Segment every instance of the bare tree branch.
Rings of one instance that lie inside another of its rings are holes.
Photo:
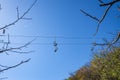
[[[17,8],[17,17],[19,20],[19,10],[17,6],[16,10]]]
[[[0,64],[0,67],[4,67],[5,68],[9,66],[5,66]]]
[[[100,4],[100,6],[107,6],[112,5],[120,1],[120,0],[113,0],[112,2]]]
[[[102,0],[98,0],[99,2],[103,4],[104,2]]]
[[[23,18],[21,19],[28,20],[32,20],[32,18]]]
[[[110,42],[102,43],[93,43],[93,46],[109,46],[109,48],[112,44],[113,45],[119,41],[120,37],[120,32],[119,32],[115,39]]]
[[[29,42],[24,45],[18,47],[10,48],[6,47],[8,48],[2,48],[4,49],[0,50],[0,53],[8,52],[9,51],[19,53],[25,53],[34,52],[32,51],[25,52],[15,51],[17,50],[21,50],[21,49],[26,47],[32,43],[35,39]]]
[[[31,59],[30,58],[24,61],[21,61],[21,62],[15,65],[5,68],[0,70],[0,72],[4,72],[5,71],[19,66],[25,63],[30,61]]]
[[[0,40],[1,48],[0,49],[0,53],[7,53],[5,54],[9,55],[8,52],[23,53],[29,53],[34,51],[28,51],[24,52],[26,51],[21,51],[21,50],[31,44],[35,39],[34,39],[31,41],[21,46],[15,47],[11,47],[10,44],[11,43],[10,40],[10,35],[8,35],[10,34],[6,35],[6,29],[9,27],[14,25],[21,20],[30,20],[33,18],[27,18],[25,17],[28,13],[33,7],[37,1],[38,0],[35,0],[31,6],[30,4],[30,7],[21,15],[20,16],[19,9],[17,6],[16,11],[17,11],[16,14],[17,18],[15,20],[8,24],[0,28],[0,29],[2,33],[2,35],[0,35],[1,39]],[[8,66],[2,65],[0,63],[0,72],[3,72],[13,68],[15,68],[25,63],[30,61],[30,57],[29,59],[22,61],[19,63],[12,66]],[[0,78],[0,80],[6,79],[6,77],[2,77],[4,78]],[[1,9],[1,3],[0,5],[0,11]],[[5,37],[5,39],[2,39],[2,37]],[[6,37],[5,36],[7,36],[7,40]]]
[[[3,77],[1,78],[0,79],[1,80],[8,79],[8,77]]]
[[[97,0],[101,3],[100,6],[107,6],[107,8],[101,18],[102,19],[99,19],[93,16],[82,10],[79,10],[87,16],[97,21],[98,23],[96,30],[94,34],[94,36],[98,33],[100,25],[103,21],[108,13],[111,7],[116,3],[120,1],[120,0],[115,0],[111,2],[107,3],[105,3],[101,0]]]
[[[81,9],[80,10],[81,12],[87,16],[97,21],[98,23],[99,21],[99,19],[89,14]]]
[[[117,36],[111,43],[111,44],[115,44],[120,38],[120,31]]]
[[[16,24],[16,23],[22,19],[24,19],[25,15],[30,11],[37,1],[38,0],[35,0],[33,4],[20,16],[19,15],[19,11],[17,7],[17,19],[9,24],[6,25],[0,28],[0,30],[2,30]]]
[[[6,48],[7,50],[9,43],[10,45],[10,37],[8,33],[8,40],[7,38],[8,41],[6,43]]]
[[[94,36],[97,34],[101,23],[102,23],[106,16],[112,5],[108,6],[108,7],[105,11],[103,15],[99,21],[98,20],[98,25],[95,33]]]

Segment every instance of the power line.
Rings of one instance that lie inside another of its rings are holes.
[[[39,36],[27,35],[11,35],[11,37],[32,37],[45,38],[57,38],[70,39],[81,39],[85,37],[80,37],[74,36]],[[86,36],[86,38],[87,39],[92,39],[92,37],[88,37],[88,38]]]
[[[91,43],[56,43],[59,45],[91,45]],[[29,45],[53,45],[53,43],[32,43]],[[27,43],[25,43],[10,43],[13,45],[23,45]]]
[[[50,39],[94,39],[91,37],[85,37],[71,36],[46,36],[32,35],[10,35],[10,37],[11,37],[15,38],[13,37],[18,38],[16,37],[21,38],[37,38]],[[78,42],[60,42],[62,43],[57,42],[58,45],[92,45],[92,43],[84,43],[80,42],[82,43]],[[53,45],[53,43],[45,42],[40,42],[42,43],[38,42],[34,42],[30,44],[33,45]],[[23,45],[26,43],[20,43],[22,42],[16,43],[12,42],[11,45]],[[6,37],[9,35],[0,35],[1,37],[4,36],[2,37],[6,36]],[[102,39],[100,38],[94,38],[97,39]]]
[[[34,35],[10,35],[10,37],[15,37],[28,38],[47,38],[51,39],[49,38],[54,39],[54,38],[61,39],[93,39],[95,38],[93,37],[85,37],[73,36],[46,36]],[[101,39],[101,37],[97,37],[97,38],[94,39]],[[0,35],[1,36],[9,36],[7,35]],[[111,38],[110,37],[110,39],[111,39]]]

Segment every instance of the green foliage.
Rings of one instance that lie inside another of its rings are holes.
[[[94,58],[90,61],[89,65],[86,65],[81,68],[78,70],[77,70],[75,74],[70,76],[67,80],[120,80],[120,48],[114,48],[110,51],[102,51],[98,54],[97,52],[93,57]]]

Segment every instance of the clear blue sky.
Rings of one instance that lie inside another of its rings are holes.
[[[105,22],[101,24],[100,30],[99,31],[96,37],[92,37],[96,29],[97,23],[80,12],[80,8],[100,18],[104,10],[104,8],[99,8],[98,4],[99,4],[97,0],[91,0],[93,1],[85,0],[38,0],[36,4],[32,9],[26,16],[32,18],[30,21],[22,20],[15,25],[8,29],[7,28],[7,33],[10,33],[11,37],[11,43],[14,43],[13,46],[19,46],[39,36],[32,44],[25,49],[24,48],[25,51],[34,50],[35,52],[28,54],[22,54],[10,53],[10,55],[1,54],[0,57],[0,63],[2,64],[9,65],[13,65],[19,62],[28,58],[31,58],[31,61],[18,67],[14,69],[9,70],[5,72],[0,75],[2,77],[8,77],[8,80],[63,80],[68,77],[70,73],[74,73],[77,70],[84,65],[89,62],[92,57],[92,53],[91,50],[92,46],[91,43],[95,41],[100,41],[100,38],[104,37],[107,38],[112,38],[112,36],[107,33],[118,31],[120,28],[119,29],[120,22],[119,24],[120,19],[115,15],[120,15],[120,13],[117,9],[115,5],[110,12],[112,12],[112,13],[108,15]],[[1,6],[2,6],[2,10],[0,12],[0,22],[1,22],[0,26],[2,26],[6,24],[11,22],[16,19],[16,7],[19,6],[19,9],[20,15],[27,9],[28,9],[34,0],[0,0]],[[58,51],[54,54],[54,50],[53,41],[55,40],[55,36],[58,44]],[[16,35],[22,35],[21,37]],[[32,36],[33,37],[28,37],[28,36]]]

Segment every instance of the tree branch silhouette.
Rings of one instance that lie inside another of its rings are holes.
[[[0,72],[3,72],[10,69],[15,68],[25,63],[30,61],[31,59],[30,58],[24,61],[21,61],[21,62],[15,65],[9,67],[5,67],[5,68],[0,70]]]
[[[12,21],[12,22],[5,25],[1,27],[0,26],[0,31],[2,31],[2,34],[0,34],[0,37],[5,37],[7,36],[7,39],[3,39],[1,38],[0,41],[1,39],[0,44],[1,44],[0,47],[0,54],[5,53],[8,55],[10,55],[7,53],[11,52],[20,53],[29,53],[33,51],[23,51],[23,48],[25,48],[33,42],[34,40],[31,41],[21,46],[13,47],[9,45],[12,44],[10,40],[10,34],[6,35],[6,29],[14,25],[20,21],[21,20],[31,20],[31,18],[29,18],[25,17],[33,7],[36,3],[38,1],[36,0],[35,0],[25,12],[24,12],[21,16],[19,12],[19,8],[17,5],[16,12],[16,16],[17,16],[16,20]],[[26,60],[22,60],[20,63],[14,64],[16,65],[11,66],[1,65],[0,63],[0,72],[3,72],[13,68],[15,68],[21,65],[30,61],[30,58]],[[5,78],[0,78],[0,80],[4,79]],[[0,5],[0,11],[1,9],[1,3]]]
[[[103,14],[101,18],[99,19],[96,17],[95,17],[81,9],[80,11],[84,14],[93,19],[97,21],[98,24],[96,30],[94,34],[94,36],[98,33],[100,25],[104,20],[109,11],[114,4],[119,2],[120,0],[115,0],[108,3],[104,3],[102,0],[98,0],[100,3],[101,8],[102,7],[106,7],[107,5],[107,7]]]
[[[13,25],[14,25],[19,21],[23,19],[28,20],[28,18],[25,18],[25,15],[30,11],[37,1],[38,0],[35,0],[31,6],[20,16],[19,12],[19,8],[17,6],[17,19],[14,21],[0,28],[0,30],[6,29],[7,28]]]

